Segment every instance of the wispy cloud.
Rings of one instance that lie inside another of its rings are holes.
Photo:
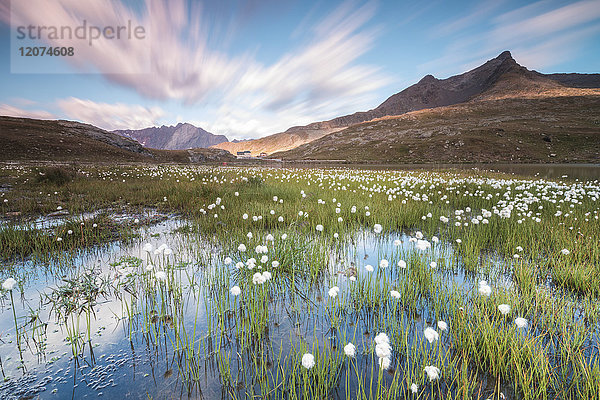
[[[25,2],[13,2],[13,22],[42,25],[49,20],[56,24],[76,25],[84,19],[100,26],[117,25],[128,18],[147,28],[151,44],[151,59],[147,59],[147,49],[133,47],[130,42],[116,43],[107,42],[102,46],[88,46],[83,56],[87,63],[73,66],[83,71],[92,69],[101,73],[110,81],[127,88],[131,88],[146,98],[163,100],[174,99],[188,106],[195,105],[218,110],[209,124],[218,128],[220,133],[259,136],[286,128],[287,121],[297,124],[323,117],[334,117],[339,110],[347,112],[356,111],[354,107],[367,105],[374,91],[390,81],[377,67],[357,63],[358,59],[373,47],[378,30],[366,27],[376,11],[374,3],[358,4],[354,2],[344,3],[311,27],[305,41],[269,64],[260,63],[252,53],[229,54],[219,50],[221,41],[230,41],[231,31],[220,28],[223,21],[212,21],[199,3],[182,0],[145,0],[143,11],[129,9],[118,0],[95,0],[94,5],[78,0],[29,0]],[[80,109],[76,118],[100,116]],[[127,73],[114,74],[116,62],[119,70]],[[248,123],[248,115],[256,123]],[[230,20],[226,26],[235,26]],[[147,73],[148,61],[151,71]]]
[[[109,130],[122,129],[139,129],[157,125],[159,120],[166,114],[160,107],[154,107],[150,108],[137,105],[131,105],[119,103],[112,104],[104,103],[99,103],[87,100],[71,97],[72,98],[62,99],[57,102],[58,106],[68,118],[92,124],[101,128]]]
[[[50,112],[43,110],[35,110],[18,107],[13,105],[5,104],[0,104],[0,115],[4,116],[21,117],[25,118],[44,119],[54,119],[57,117]],[[30,102],[31,105],[35,102]]]
[[[533,16],[527,16],[528,8],[511,13],[511,17],[515,18],[515,22],[504,23],[507,19],[500,16],[497,20],[501,22],[491,33],[492,45],[508,42],[512,43],[525,40],[532,41],[560,32],[573,28],[580,27],[587,23],[600,19],[600,2],[596,0],[587,0],[574,3]]]
[[[494,57],[503,50],[511,50],[516,59],[532,69],[544,69],[558,65],[577,54],[581,41],[597,35],[600,27],[600,3],[596,0],[585,0],[566,5],[558,4],[554,1],[545,0],[515,9],[494,17],[479,15],[479,23],[487,23],[491,28],[479,35],[464,34],[456,30],[454,38],[441,56],[419,66],[419,70],[429,72],[434,71],[443,76],[457,73],[479,64],[485,59]],[[474,11],[473,16],[478,16]]]
[[[376,8],[371,2],[355,9],[350,3],[346,3],[312,27],[312,40],[302,47],[286,53],[276,62],[270,65],[253,64],[246,69],[235,86],[225,96],[214,123],[209,124],[219,133],[237,132],[240,137],[257,136],[280,131],[290,126],[312,122],[316,120],[335,117],[340,112],[354,111],[372,105],[372,93],[390,81],[377,67],[368,65],[356,65],[355,61],[372,47],[379,31],[375,29],[363,29],[374,14]],[[259,109],[263,115],[255,113]]]
[[[470,12],[460,18],[449,21],[437,27],[433,31],[434,35],[440,37],[444,36],[467,29],[480,22],[490,15],[501,6],[504,1],[494,0],[486,0],[477,4],[477,6]]]

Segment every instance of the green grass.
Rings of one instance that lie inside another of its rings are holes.
[[[162,166],[80,167],[74,180],[60,183],[36,179],[37,170],[24,168],[3,169],[2,178],[12,186],[0,204],[3,213],[22,213],[0,228],[0,241],[5,270],[15,274],[23,292],[29,276],[11,265],[20,259],[51,260],[110,242],[144,237],[143,224],[119,223],[112,219],[111,210],[132,213],[150,210],[177,215],[186,222],[168,235],[173,254],[144,252],[120,260],[109,267],[110,282],[91,280],[89,270],[77,268],[48,298],[69,332],[74,355],[80,356],[92,339],[93,306],[100,295],[119,300],[120,310],[115,316],[132,342],[139,336],[150,347],[173,352],[179,381],[190,393],[203,387],[207,364],[213,365],[224,392],[231,398],[329,398],[337,395],[365,399],[413,398],[500,398],[502,389],[515,398],[599,398],[600,358],[598,351],[600,276],[598,183],[531,180],[490,173],[267,169],[248,169]],[[22,228],[32,218],[60,207],[71,213],[64,225],[46,229]],[[384,372],[379,366],[373,337],[385,331],[392,347],[391,368]],[[392,245],[393,237],[406,241],[421,234],[428,240],[441,239],[428,250],[418,251],[413,244]],[[374,272],[366,271],[364,256],[366,243],[374,245]],[[441,370],[440,380],[429,381],[423,368],[434,365]],[[312,353],[316,363],[310,370],[301,365],[304,353]],[[104,211],[82,225],[75,214]],[[485,279],[493,290],[489,297],[479,293],[478,284]],[[440,337],[429,344],[423,332],[430,325]],[[356,357],[347,357],[342,349],[349,341],[356,345]],[[255,274],[270,271],[271,278],[257,284]],[[508,303],[511,312],[504,316],[497,306]],[[527,327],[516,326],[516,317],[527,318]],[[327,293],[335,285],[341,289],[335,298]],[[29,331],[15,317],[17,332]],[[446,332],[436,327],[441,320],[450,325]],[[229,290],[236,284],[242,293],[235,297]],[[390,262],[387,268],[377,268],[380,259]],[[383,233],[372,233],[376,223],[381,224]],[[417,394],[410,393],[412,383],[418,385]],[[405,270],[397,265],[401,259],[408,264]]]

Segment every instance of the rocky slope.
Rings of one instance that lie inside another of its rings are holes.
[[[139,130],[116,130],[114,132],[122,136],[133,138],[142,144],[146,147],[158,149],[181,150],[195,148],[203,148],[229,141],[224,135],[215,135],[191,124],[187,123],[180,123],[175,126],[170,126],[152,127]]]

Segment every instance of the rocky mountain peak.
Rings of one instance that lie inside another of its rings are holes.
[[[203,148],[229,141],[224,135],[215,135],[203,129],[186,122],[181,122],[176,125],[156,127],[151,127],[139,130],[114,131],[118,134],[136,139],[146,147],[171,150],[178,150],[194,148]]]
[[[439,80],[430,74],[426,75],[418,82],[420,84],[437,82]]]

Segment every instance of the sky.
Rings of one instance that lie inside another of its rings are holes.
[[[544,73],[561,72],[600,73],[600,0],[564,1],[487,0],[467,1],[434,0],[425,2],[395,0],[361,1],[251,0],[247,1],[139,0],[0,0],[0,115],[81,121],[107,129],[134,129],[187,122],[232,139],[260,138],[296,126],[374,108],[387,98],[430,74],[441,79],[470,70],[508,49],[519,64]],[[39,47],[73,48],[73,56],[24,56],[20,48]],[[68,32],[82,26],[79,37],[68,37]],[[106,34],[95,39],[91,26]],[[62,36],[50,35],[51,28],[62,29]],[[116,31],[124,36],[115,39]]]

